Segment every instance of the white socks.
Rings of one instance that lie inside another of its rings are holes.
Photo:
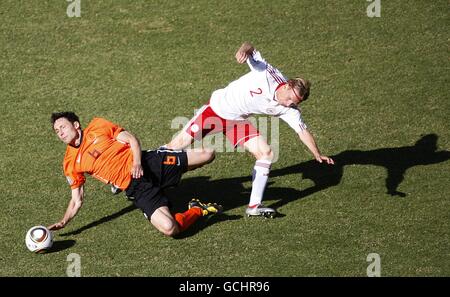
[[[250,198],[249,207],[253,207],[260,204],[262,200],[264,191],[268,180],[271,164],[271,160],[257,160],[254,167],[253,174],[253,178],[252,189]]]

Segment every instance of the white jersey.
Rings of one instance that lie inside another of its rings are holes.
[[[275,91],[280,84],[287,81],[280,71],[266,62],[258,51],[253,51],[252,55],[247,59],[247,63],[251,71],[238,79],[232,82],[225,88],[214,91],[211,96],[210,105],[216,114],[225,119],[230,120],[244,120],[248,117],[255,114],[262,114],[280,117],[283,120],[293,129],[297,132],[307,128],[301,117],[300,110],[296,108],[286,107],[277,102]]]

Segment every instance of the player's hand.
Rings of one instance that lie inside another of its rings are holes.
[[[62,221],[58,222],[54,224],[47,227],[49,230],[53,231],[61,229],[65,227],[66,223],[65,221]]]
[[[137,164],[133,164],[131,170],[131,174],[133,178],[137,179],[143,176],[143,169],[140,163],[135,163]]]
[[[246,62],[247,59],[254,49],[253,45],[247,42],[244,42],[238,50],[235,55],[237,62],[241,64]]]
[[[323,163],[324,161],[328,164],[330,165],[334,165],[334,160],[332,158],[325,156],[319,155],[321,156],[316,157],[316,159],[319,163]]]
[[[248,55],[245,51],[239,50],[237,51],[235,56],[238,63],[241,64],[245,63],[248,57]]]

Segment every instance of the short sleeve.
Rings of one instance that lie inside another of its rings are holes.
[[[78,188],[84,184],[86,180],[84,174],[82,173],[76,172],[73,167],[72,162],[69,162],[65,161],[64,164],[64,174],[68,183],[72,190]]]
[[[66,178],[71,188],[71,189],[75,189],[80,187],[85,183],[85,179],[84,175],[74,177],[73,175],[71,176],[67,176],[66,174]]]
[[[304,122],[303,122],[300,111],[296,108],[287,108],[286,112],[280,115],[280,118],[286,122],[293,130],[298,133],[308,128]]]
[[[100,129],[108,136],[112,138],[116,138],[124,129],[120,126],[109,121],[103,118],[95,118],[90,124],[92,130],[95,130]]]

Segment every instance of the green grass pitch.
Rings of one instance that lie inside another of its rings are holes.
[[[204,0],[182,1],[91,1],[81,0],[81,17],[67,16],[68,1],[23,1],[1,0],[0,5],[0,194],[0,276],[65,276],[71,252],[81,255],[81,276],[367,276],[368,254],[377,253],[381,258],[381,276],[450,276],[450,123],[449,28],[448,1],[381,1],[381,17],[368,17],[366,0],[322,1],[305,0],[271,1],[210,1]],[[214,163],[185,175],[179,187],[168,192],[176,208],[183,209],[193,197],[224,204],[225,214],[198,223],[184,235],[174,239],[162,236],[122,195],[112,196],[107,187],[91,177],[87,179],[85,204],[78,215],[66,228],[55,233],[55,247],[47,254],[33,254],[27,250],[24,241],[26,231],[33,225],[48,225],[62,218],[71,193],[62,173],[62,160],[65,148],[53,133],[48,119],[52,111],[74,110],[85,125],[95,116],[101,116],[121,125],[141,139],[143,148],[154,148],[169,141],[177,130],[170,127],[176,117],[190,118],[196,109],[208,100],[211,92],[244,74],[248,68],[235,62],[234,53],[243,41],[251,41],[267,60],[290,78],[300,73],[312,81],[311,97],[301,106],[304,119],[315,136],[322,153],[335,158],[336,165],[331,168],[318,164],[286,124],[280,123],[279,158],[273,166],[264,200],[266,205],[276,207],[280,215],[274,219],[248,218],[243,215],[250,192],[253,157],[247,153],[219,152]],[[389,186],[406,197],[387,195]]]

